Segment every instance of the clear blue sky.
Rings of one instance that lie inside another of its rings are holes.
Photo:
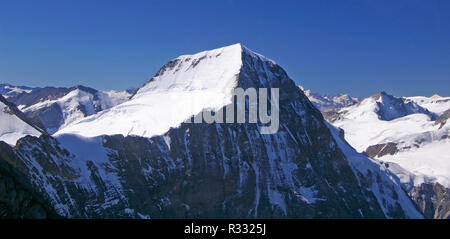
[[[450,96],[450,0],[409,0],[295,1],[194,1],[101,1],[65,0],[45,1],[0,0],[0,82],[33,86],[69,86],[81,84],[99,89],[123,89],[142,86],[167,61],[179,55],[193,53],[239,42],[279,63],[297,83],[320,93],[332,94],[346,92],[361,97],[382,90],[398,95],[430,95],[436,93]]]

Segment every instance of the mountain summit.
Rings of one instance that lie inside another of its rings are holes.
[[[275,62],[249,50],[240,44],[235,44],[220,48],[191,55],[182,55],[170,61],[161,68],[152,79],[139,88],[129,101],[76,123],[56,133],[59,134],[73,133],[85,136],[96,136],[105,134],[109,135],[113,134],[134,135],[148,137],[165,133],[172,127],[176,127],[190,117],[208,109],[216,110],[232,103],[233,91],[236,87],[246,88],[251,87],[261,88],[270,86],[271,82],[267,82],[271,67],[275,67]],[[249,64],[256,63],[260,64],[252,66],[258,68],[255,77],[250,79],[246,82],[239,80],[239,74],[243,73],[244,60]],[[266,79],[261,78],[266,75]]]

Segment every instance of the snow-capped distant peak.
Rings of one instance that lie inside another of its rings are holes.
[[[2,95],[5,97],[3,98],[8,98],[12,97],[17,96],[23,93],[29,93],[36,90],[41,89],[36,87],[36,88],[24,86],[16,86],[9,84],[5,83],[1,83],[3,84],[0,84],[0,95]]]
[[[311,92],[311,90],[307,90],[303,88],[305,87],[300,86],[299,87],[305,94],[308,98],[319,110],[323,112],[327,112],[335,110],[352,105],[353,105],[359,102],[359,99],[355,97],[352,97],[347,94],[342,94],[331,96],[326,95],[322,95],[315,93]]]
[[[436,99],[441,98],[443,97],[437,94],[435,94],[429,98]]]
[[[340,116],[333,124],[344,129],[346,133],[345,137],[348,142],[360,152],[365,150],[369,146],[382,143],[393,142],[394,137],[396,139],[404,137],[413,133],[418,133],[427,131],[429,127],[435,128],[433,121],[436,116],[413,102],[407,102],[402,98],[398,98],[383,92],[378,92],[355,105],[344,108],[339,111]],[[382,135],[378,132],[384,132]]]
[[[428,111],[428,110],[413,102],[409,102],[402,98],[398,98],[388,94],[384,92],[378,92],[361,102],[361,104],[374,104],[374,112],[378,115],[379,119],[387,121],[403,117],[409,115],[418,113],[427,115],[431,117],[432,119],[436,119],[438,116]]]

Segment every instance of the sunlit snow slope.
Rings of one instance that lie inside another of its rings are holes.
[[[27,123],[17,116],[13,110],[6,102],[2,96],[0,96],[0,141],[4,141],[9,144],[15,145],[17,140],[27,135],[40,136],[41,132],[34,127]]]
[[[435,96],[428,97],[420,96],[410,97],[406,97],[406,100],[414,102],[423,107],[434,113],[439,114],[439,115],[450,109],[450,97],[442,97],[438,95],[433,95]]]
[[[89,137],[93,136],[118,134],[127,135],[134,135],[148,137],[165,133],[172,127],[176,127],[191,116],[199,113],[204,109],[219,109],[231,102],[232,91],[237,84],[237,76],[242,65],[241,54],[243,47],[239,44],[233,45],[209,51],[205,51],[194,55],[183,55],[167,63],[153,78],[137,91],[131,100],[82,120],[61,130],[55,134],[73,133]]]

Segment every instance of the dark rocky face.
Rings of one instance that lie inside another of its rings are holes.
[[[440,115],[438,119],[437,119],[435,123],[436,125],[440,125],[440,128],[442,128],[447,122],[450,117],[450,109],[448,109],[448,110],[444,112],[444,113]]]
[[[392,155],[396,154],[399,150],[396,143],[387,143],[383,144],[379,144],[370,146],[365,150],[365,152],[368,156],[372,158],[377,157],[381,157],[387,155]]]
[[[438,183],[424,183],[419,186],[414,187],[409,193],[411,197],[426,218],[450,219],[450,189],[446,188]]]
[[[0,219],[33,219],[56,218],[60,218],[58,216],[50,204],[45,199],[44,201],[45,196],[37,192],[29,182],[26,176],[24,175],[12,165],[7,162],[11,160],[11,157],[16,158],[13,152],[5,142],[0,142]]]
[[[402,98],[397,98],[384,92],[379,92],[371,96],[374,100],[381,100],[381,102],[377,102],[378,107],[378,111],[376,112],[379,116],[381,120],[387,120],[387,121],[391,120],[408,115],[416,113],[422,113],[430,116],[433,120],[437,118],[436,114],[430,112],[426,109],[411,101],[407,102]]]
[[[27,113],[26,115],[30,118],[39,120],[45,127],[49,133],[53,133],[62,125],[63,121],[63,116],[62,111],[60,107],[57,103],[53,103],[48,107],[44,107],[40,109],[33,111]]]

